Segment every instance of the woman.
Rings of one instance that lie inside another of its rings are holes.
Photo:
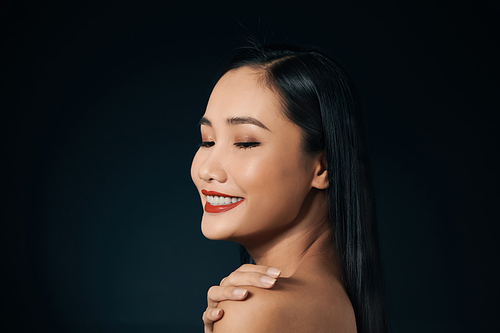
[[[206,111],[200,122],[202,144],[192,162],[191,176],[200,194],[203,207],[202,230],[206,238],[234,241],[244,246],[244,256],[258,265],[244,265],[221,282],[221,286],[211,288],[208,296],[209,304],[204,316],[205,332],[306,332],[386,332],[385,306],[376,230],[373,192],[361,106],[348,75],[336,63],[320,52],[292,46],[273,45],[243,48],[232,59],[211,94]]]

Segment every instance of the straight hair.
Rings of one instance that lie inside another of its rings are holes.
[[[376,222],[373,183],[370,169],[363,110],[357,91],[351,79],[344,69],[332,59],[316,49],[287,45],[277,44],[264,46],[254,45],[238,49],[223,71],[222,75],[232,70],[247,66],[262,70],[264,82],[267,86],[280,96],[285,116],[303,130],[302,146],[304,151],[311,154],[325,152],[329,185],[326,191],[329,203],[329,217],[333,244],[342,274],[342,282],[355,312],[357,331],[361,333],[380,333],[387,332],[386,308]],[[242,263],[254,263],[245,248],[240,246],[240,255]]]

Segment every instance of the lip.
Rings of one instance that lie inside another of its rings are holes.
[[[232,203],[225,205],[218,205],[216,206],[212,205],[208,202],[205,203],[204,210],[208,213],[222,213],[230,210],[234,208],[243,202],[245,200],[243,197],[243,199],[234,203]],[[201,192],[205,195],[214,196],[234,197],[236,196],[232,196],[218,192],[214,191],[208,191],[203,189]]]
[[[218,196],[231,197],[235,197],[237,196],[233,196],[218,192],[214,191],[208,191],[204,189],[201,190],[202,194],[209,196]]]

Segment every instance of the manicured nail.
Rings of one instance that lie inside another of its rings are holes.
[[[282,271],[277,268],[272,267],[267,270],[267,274],[270,276],[272,276],[276,278],[280,275],[281,272]]]
[[[214,310],[212,312],[212,316],[215,317],[219,317],[220,315],[221,310],[219,309]]]
[[[235,290],[234,288],[233,295],[237,297],[242,297],[246,295],[247,291],[247,290],[239,288],[236,288]]]
[[[266,275],[263,275],[260,280],[263,286],[270,287],[274,285],[276,281],[275,279],[270,277]]]

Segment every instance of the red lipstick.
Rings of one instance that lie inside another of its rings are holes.
[[[208,191],[203,189],[201,192],[202,192],[202,194],[209,196],[218,196],[231,197],[235,197],[233,196],[232,196],[222,193],[214,191]]]
[[[204,208],[206,212],[211,213],[222,213],[234,208],[240,204],[245,200],[243,198],[242,200],[232,203],[225,205],[212,205],[207,201]],[[234,197],[219,192],[202,190],[202,194],[209,196],[215,196]]]

